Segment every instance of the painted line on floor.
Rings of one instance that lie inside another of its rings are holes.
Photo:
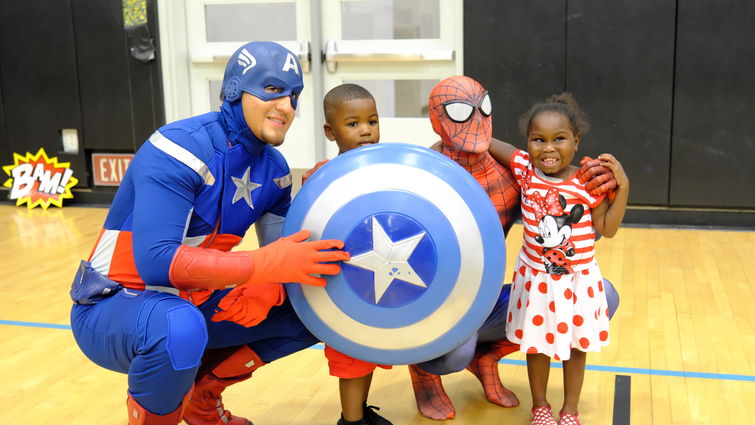
[[[607,372],[621,374],[633,374],[693,378],[725,380],[755,382],[755,376],[747,375],[714,373],[694,372],[655,369],[593,365],[587,364],[585,370]],[[71,330],[70,325],[4,320],[0,320],[0,325],[58,329]],[[526,366],[526,361],[522,360],[506,359],[501,359],[498,363],[509,365]],[[322,342],[309,347],[313,349],[324,349]],[[553,362],[550,367],[557,368],[562,368],[562,363],[558,362]]]
[[[71,330],[71,325],[50,324],[46,323],[30,322],[16,321],[4,320],[0,320],[0,325],[21,326],[29,327],[46,328],[60,329]]]
[[[666,376],[692,378],[714,379],[725,380],[744,381],[755,382],[755,376],[745,375],[730,374],[695,372],[678,371],[643,368],[622,367],[593,365],[587,364],[585,370],[631,374],[640,374],[658,376]],[[521,360],[501,359],[498,363],[503,364],[526,366],[526,360]],[[562,363],[552,362],[551,365],[552,368],[563,368]]]
[[[630,425],[631,389],[631,377],[627,375],[616,375],[615,380],[614,402],[613,411],[613,418],[612,425]]]

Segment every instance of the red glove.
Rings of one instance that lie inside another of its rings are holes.
[[[595,159],[585,156],[579,163],[583,166],[577,171],[577,176],[580,182],[584,184],[589,193],[596,196],[608,193],[609,200],[613,200],[615,196],[615,191],[617,183],[613,174],[610,169],[602,165],[600,159]]]
[[[302,185],[304,185],[309,178],[326,163],[330,160],[327,159],[316,163],[316,166],[302,174]]]
[[[274,306],[281,305],[285,299],[285,293],[282,285],[269,283],[263,284],[245,285],[233,289],[220,301],[211,320],[215,322],[222,321],[232,321],[246,327],[254,326],[258,324],[267,317],[269,310]]]
[[[309,231],[304,230],[289,236],[281,238],[274,242],[257,250],[247,252],[253,259],[253,270],[250,278],[243,284],[230,291],[219,303],[215,313],[212,317],[212,321],[231,321],[247,327],[255,326],[265,319],[273,306],[281,305],[285,299],[285,292],[280,282],[297,282],[317,286],[325,286],[326,282],[324,278],[311,276],[312,273],[332,275],[339,273],[341,269],[338,264],[322,264],[331,261],[350,260],[349,252],[339,251],[324,251],[333,248],[343,248],[343,242],[338,240],[325,240],[304,242],[310,235]]]
[[[346,261],[350,259],[350,253],[341,250],[345,244],[339,240],[324,240],[304,242],[310,235],[310,231],[303,230],[291,235],[280,239],[256,250],[248,251],[254,263],[251,276],[245,284],[253,286],[262,283],[280,283],[295,282],[317,286],[325,286],[326,282],[324,278],[311,276],[311,274],[319,274],[334,275],[340,273],[341,267],[337,264],[323,264],[328,262],[341,261]],[[335,247],[339,250],[326,251]]]

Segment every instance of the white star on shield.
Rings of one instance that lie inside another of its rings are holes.
[[[396,242],[392,241],[378,221],[373,216],[372,220],[373,250],[353,257],[346,263],[374,272],[375,305],[378,303],[393,281],[397,279],[420,287],[427,288],[427,286],[408,262],[417,245],[427,232],[423,232]]]
[[[261,186],[261,184],[252,182],[249,177],[250,173],[250,167],[248,167],[241,178],[231,176],[232,181],[236,187],[236,189],[231,203],[234,204],[239,200],[243,198],[250,208],[254,209],[252,201],[251,192]]]

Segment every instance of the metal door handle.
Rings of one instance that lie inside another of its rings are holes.
[[[365,62],[388,61],[398,62],[407,61],[447,61],[454,60],[455,53],[454,50],[440,50],[418,51],[394,50],[375,51],[338,49],[336,41],[332,40],[327,40],[324,55],[324,61],[329,72],[336,72],[338,62]]]
[[[311,69],[311,44],[308,40],[306,41],[299,41],[299,47],[298,58],[302,68],[302,72],[309,72]]]
[[[217,49],[199,49],[191,52],[191,59],[193,63],[207,63],[226,64],[235,50],[235,47],[232,51],[220,51]],[[302,72],[309,72],[311,69],[311,45],[310,41],[301,41],[298,43],[299,47],[298,52],[296,53],[302,68]]]

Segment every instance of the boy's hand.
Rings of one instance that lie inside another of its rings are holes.
[[[317,163],[316,164],[313,168],[305,172],[302,176],[302,185],[304,185],[309,178],[326,163],[330,160],[326,159]]]
[[[584,184],[589,193],[596,196],[608,192],[609,199],[613,199],[612,195],[617,186],[617,181],[611,169],[603,165],[602,159],[595,159],[585,156],[579,163],[583,166],[577,171],[577,176],[580,182]]]

